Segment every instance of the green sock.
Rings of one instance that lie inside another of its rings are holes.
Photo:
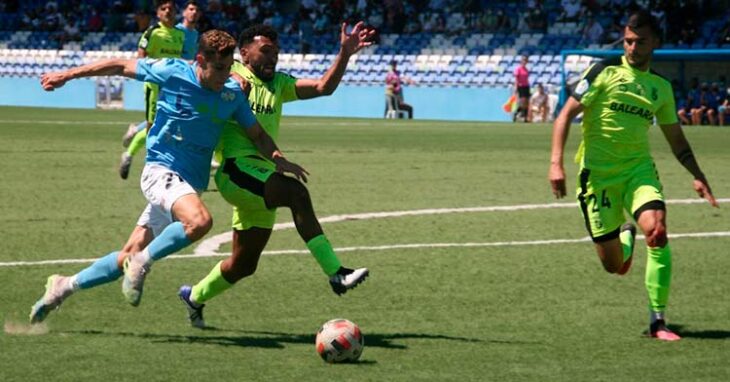
[[[133,156],[143,148],[145,147],[147,134],[147,129],[143,129],[136,133],[136,134],[130,143],[128,147],[127,152],[130,156]]]
[[[191,295],[191,299],[195,302],[201,304],[223,292],[233,286],[233,285],[224,278],[221,272],[221,267],[222,261],[215,265],[209,274],[192,288]]]
[[[669,296],[669,291],[671,279],[671,251],[668,243],[664,248],[658,248],[647,247],[647,263],[645,279],[645,285],[649,295],[650,305],[650,309],[655,312],[663,312],[666,308]]]
[[[626,262],[632,255],[634,248],[633,249],[634,243],[633,239],[630,231],[626,230],[621,232],[619,237],[623,251],[623,261]]]
[[[324,234],[322,234],[313,238],[309,241],[306,244],[312,254],[322,269],[328,276],[332,276],[338,271],[341,266],[340,260],[337,257],[330,243]]]

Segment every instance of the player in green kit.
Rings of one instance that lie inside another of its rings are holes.
[[[221,165],[214,178],[221,194],[233,207],[233,247],[231,256],[215,265],[208,275],[194,286],[183,285],[178,293],[187,308],[191,325],[201,328],[205,326],[202,314],[204,303],[228,289],[239,280],[254,273],[262,252],[272,233],[278,207],[290,207],[297,231],[326,275],[334,292],[341,294],[361,283],[369,274],[367,268],[351,269],[342,266],[315,215],[307,188],[295,179],[276,173],[274,163],[256,153],[250,139],[237,132],[238,126],[231,121],[226,127],[221,138]],[[236,63],[232,69],[251,85],[249,100],[252,110],[263,127],[274,140],[278,138],[282,103],[332,94],[342,78],[351,55],[372,44],[370,40],[375,32],[367,28],[361,22],[355,25],[351,33],[346,33],[347,24],[342,25],[340,51],[330,69],[319,80],[297,79],[276,70],[279,49],[276,31],[268,26],[260,25],[245,29],[238,40],[243,63]]]
[[[185,33],[175,27],[176,13],[175,1],[170,0],[155,0],[156,14],[159,22],[147,29],[140,39],[138,46],[138,58],[178,58],[182,57]],[[122,155],[119,170],[120,175],[122,179],[127,179],[134,155],[145,146],[147,131],[154,120],[159,92],[159,87],[151,83],[144,83],[145,99],[145,111],[146,127],[135,134],[129,143],[127,150]],[[131,125],[129,131],[133,129]]]
[[[667,328],[664,314],[668,302],[671,274],[671,252],[667,237],[666,211],[662,189],[649,149],[648,132],[655,118],[677,159],[694,177],[693,189],[713,206],[718,206],[708,183],[697,162],[677,120],[671,83],[650,70],[653,51],[660,46],[660,30],[653,15],[641,9],[630,16],[624,29],[624,56],[595,63],[586,72],[554,122],[549,180],[555,197],[560,198],[566,195],[563,152],[571,121],[582,111],[583,115],[582,129],[583,137],[576,159],[580,166],[577,195],[587,228],[603,266],[607,272],[622,275],[628,273],[632,260],[636,230],[632,223],[625,223],[624,211],[628,212],[638,224],[646,237],[647,257],[645,284],[649,297],[650,318],[649,335],[660,340],[671,341],[680,340],[679,336]]]

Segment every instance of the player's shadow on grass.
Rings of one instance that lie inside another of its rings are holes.
[[[135,337],[158,343],[198,344],[208,344],[222,346],[256,347],[274,349],[284,348],[286,344],[314,344],[315,334],[304,334],[261,331],[236,331],[211,328],[200,332],[200,335],[185,335],[146,333],[120,332],[111,332],[96,330],[66,331],[62,333],[75,334],[131,337]],[[406,339],[450,341],[473,343],[490,343],[513,344],[524,343],[519,341],[489,340],[441,335],[437,334],[411,333],[394,333],[390,334],[372,333],[365,333],[365,342],[367,347],[379,347],[393,349],[408,349],[406,345],[394,341]],[[215,332],[225,332],[234,333],[234,335],[203,335],[203,333],[212,333]]]
[[[684,338],[710,339],[714,339],[725,340],[730,339],[730,331],[724,330],[690,330],[684,329],[684,325],[669,324],[669,328],[677,333]]]

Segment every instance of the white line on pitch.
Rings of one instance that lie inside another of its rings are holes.
[[[359,251],[378,251],[402,249],[440,248],[497,247],[524,246],[566,244],[582,243],[592,241],[588,236],[580,239],[560,239],[544,240],[522,241],[513,241],[461,243],[421,243],[346,247],[335,248],[335,252],[339,253]],[[0,267],[32,266],[37,265],[54,265],[65,264],[88,263],[92,262],[97,259],[62,259],[58,260],[29,261],[7,262],[0,262]],[[730,231],[722,231],[718,232],[706,232],[671,234],[668,236],[673,239],[688,238],[730,237]],[[227,256],[229,254],[221,254],[214,252],[201,254],[201,253],[190,255],[171,255],[166,258],[171,259],[187,259],[196,258],[219,257]],[[264,251],[263,255],[308,254],[309,250],[274,250],[272,251]],[[643,239],[643,236],[639,235],[636,239]]]

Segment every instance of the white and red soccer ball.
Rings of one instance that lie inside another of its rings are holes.
[[[346,319],[335,319],[325,322],[317,333],[315,343],[317,352],[327,363],[354,362],[361,356],[364,345],[364,338],[358,326],[352,322]]]

